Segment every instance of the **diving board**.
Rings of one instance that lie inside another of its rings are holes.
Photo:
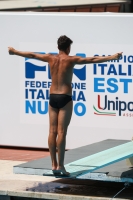
[[[127,164],[127,156],[129,159],[129,156],[132,162],[133,146],[132,148],[133,143],[129,140],[107,139],[102,141],[73,149],[69,150],[65,152],[65,165],[67,169],[67,170],[71,172],[71,176],[68,178],[99,180],[103,181],[124,182],[128,182],[133,183],[133,169],[131,165],[133,163],[131,162]],[[43,176],[54,176],[51,170],[51,160],[50,156],[42,158],[41,158],[23,163],[15,166],[13,166],[13,173],[18,174],[38,175]],[[111,163],[111,151],[114,150],[114,155],[115,153],[117,157],[113,160],[113,164],[108,164]],[[91,161],[87,159],[93,158],[97,155],[98,159],[96,158]],[[107,152],[107,156],[102,157],[102,154],[106,154]],[[96,164],[93,162],[97,160]],[[84,164],[84,159],[86,159],[85,163]],[[110,152],[110,156],[108,152],[108,150]],[[61,178],[67,178],[65,177],[61,176],[63,177]],[[122,150],[119,149],[122,148]],[[118,160],[120,159],[121,161]],[[76,165],[81,165],[79,166]],[[119,157],[118,156],[119,153]]]
[[[66,164],[65,167],[68,172],[70,172],[70,177],[74,177],[78,178],[78,176],[84,175],[90,172],[92,172],[101,168],[107,166],[116,162],[118,162],[128,158],[133,157],[133,141],[126,143],[109,149],[105,150],[87,157],[85,157],[76,161]],[[53,171],[49,171],[45,174],[49,176],[52,172]],[[56,176],[59,177],[61,176]]]

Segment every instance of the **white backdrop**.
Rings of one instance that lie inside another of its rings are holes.
[[[1,93],[0,104],[0,145],[22,146],[35,147],[47,147],[48,127],[48,103],[49,89],[51,82],[48,71],[48,64],[43,62],[31,59],[27,59],[20,57],[8,55],[7,47],[12,46],[19,50],[29,51],[43,53],[58,53],[56,41],[59,36],[65,34],[73,40],[71,55],[89,56],[100,55],[109,55],[123,51],[123,58],[118,62],[105,62],[107,63],[75,66],[73,78],[73,94],[74,104],[72,120],[68,130],[67,141],[67,148],[73,148],[85,145],[110,138],[117,139],[131,139],[133,130],[133,78],[132,80],[133,72],[133,28],[131,25],[133,22],[133,16],[129,14],[111,14],[107,13],[97,14],[92,13],[88,14],[74,13],[69,14],[63,13],[0,13],[0,62],[1,66],[0,81],[0,89]]]

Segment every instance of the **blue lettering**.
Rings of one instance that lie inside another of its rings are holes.
[[[35,77],[35,72],[38,71],[46,71],[46,66],[42,66],[40,67],[33,64],[27,61],[26,63],[25,61],[25,77],[30,79],[34,79]]]
[[[50,88],[52,83],[53,82],[48,82],[48,88]]]
[[[97,73],[97,65],[95,64],[93,64],[93,74],[96,75]]]
[[[133,63],[133,56],[131,55],[129,56],[128,57],[128,61],[129,63]]]
[[[29,89],[29,90],[31,93],[31,98],[34,99],[35,97],[35,92],[38,90],[36,89]]]
[[[105,78],[94,78],[94,92],[105,92],[105,89],[101,89],[98,87],[103,86],[104,86],[104,84]],[[101,82],[101,83],[100,84],[100,82]]]
[[[124,54],[124,63],[126,63],[126,56]]]
[[[128,76],[131,76],[131,65],[128,65]]]
[[[26,88],[29,84],[29,81],[25,81],[25,86]]]
[[[128,93],[128,83],[132,83],[132,79],[120,79],[120,82],[123,82],[124,88],[123,86],[124,90],[124,93]]]
[[[81,83],[81,89],[84,90],[86,89],[86,83]]]
[[[40,101],[38,101],[38,112],[41,114],[47,114],[48,112],[48,101],[44,101],[43,104],[44,102],[44,107],[42,111],[41,106],[42,102]]]
[[[82,103],[76,103],[74,107],[74,111],[77,116],[83,116],[86,112],[86,108],[84,104]],[[81,107],[82,111],[80,113],[78,109],[78,108]]]
[[[35,87],[35,81],[31,81],[30,83],[30,87]]]
[[[49,90],[46,90],[46,98],[48,101],[50,97],[49,96]]]
[[[75,83],[75,89],[80,89],[80,83]]]
[[[25,89],[25,98],[28,99],[28,89]]]
[[[25,103],[25,112],[28,113],[31,111],[31,113],[35,114],[36,112],[36,102],[34,101],[33,100],[31,104],[30,101],[26,100]]]
[[[101,67],[101,75],[104,75],[104,70],[106,66],[107,68],[107,64],[98,64],[98,67]]]
[[[122,71],[122,66],[123,65],[119,64],[119,75],[123,75],[126,76],[127,74],[123,72]]]
[[[108,71],[107,75],[108,75],[112,74],[117,75],[117,74],[114,64],[111,64]]]
[[[73,91],[72,100],[75,101],[76,101],[76,91]]]
[[[39,98],[44,99],[45,99],[44,95],[42,90],[40,89],[37,96],[37,99],[41,99]]]
[[[37,88],[41,87],[41,82],[40,81],[36,81],[36,86]]]
[[[73,89],[80,89],[85,90],[86,88],[86,83],[71,83],[72,90]]]
[[[27,100],[25,102],[25,111],[27,114],[31,112],[32,114],[36,114],[36,103],[38,106],[38,113],[43,114],[47,114],[48,112],[48,101],[43,101],[43,102],[44,107],[42,111],[42,102],[40,101],[36,102],[38,101],[33,101],[31,102]]]
[[[47,82],[42,82],[42,86],[43,88],[47,88]]]
[[[116,80],[118,79],[112,78],[111,78],[107,80],[107,84],[111,87],[113,87],[113,89],[109,88],[107,88],[107,91],[111,93],[116,93],[118,91],[118,87],[115,83],[119,82]]]
[[[85,98],[83,91],[80,91],[78,96],[77,101],[84,100],[82,101],[86,101]]]

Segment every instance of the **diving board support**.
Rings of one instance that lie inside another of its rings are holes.
[[[128,167],[133,167],[133,157],[128,158],[126,159],[126,163]],[[132,136],[132,140],[133,142],[133,138]]]
[[[131,158],[127,158],[126,161],[128,167],[133,167],[133,157],[129,157]]]

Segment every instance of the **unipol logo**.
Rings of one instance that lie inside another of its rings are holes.
[[[39,71],[46,73],[47,73],[47,78],[50,79],[51,79],[50,71],[50,67],[48,63],[48,68],[45,66],[47,65],[39,66],[39,64],[35,64],[35,62],[33,65],[33,59],[29,58],[25,58],[25,78],[28,79],[34,79],[35,77],[36,72],[41,72]],[[75,67],[73,72],[78,79],[82,81],[85,81],[86,79],[86,65],[82,67],[83,68],[77,69]],[[77,53],[76,56],[86,57],[86,55],[82,53]],[[46,54],[43,52],[38,52],[41,54]],[[50,53],[55,55],[58,53]]]

